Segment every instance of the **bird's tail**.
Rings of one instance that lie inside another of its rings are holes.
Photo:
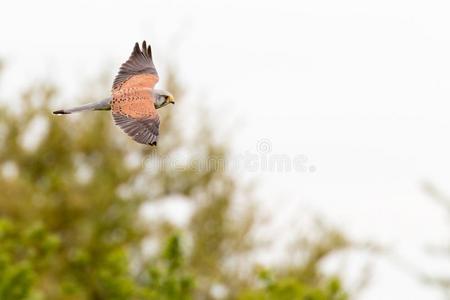
[[[69,114],[77,112],[85,111],[104,110],[110,110],[111,108],[110,104],[111,100],[111,97],[110,97],[100,101],[83,105],[74,108],[68,109],[63,109],[54,111],[53,114]]]

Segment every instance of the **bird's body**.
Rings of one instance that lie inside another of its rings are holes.
[[[119,72],[114,81],[111,96],[100,101],[69,109],[65,109],[54,111],[54,114],[70,114],[76,112],[102,110],[111,110],[115,124],[119,126],[122,130],[139,143],[151,145],[156,145],[159,133],[159,117],[156,110],[170,103],[174,103],[173,97],[169,92],[153,88],[159,80],[152,58],[151,47],[146,45],[144,40],[141,50],[137,42],[130,57],[121,67]]]

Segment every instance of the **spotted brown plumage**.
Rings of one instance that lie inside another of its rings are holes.
[[[143,144],[156,145],[159,133],[159,117],[156,111],[154,103],[153,89],[158,80],[157,72],[152,60],[151,47],[146,45],[144,40],[141,50],[137,42],[130,57],[121,67],[113,83],[111,107],[113,118],[115,122],[120,128],[137,142]]]
[[[141,48],[137,42],[129,59],[123,64],[114,80],[110,97],[97,102],[91,103],[68,109],[62,109],[52,112],[55,114],[69,114],[86,111],[98,111],[111,110],[114,122],[128,135],[138,143],[152,145],[156,145],[158,138],[160,121],[156,110],[169,104],[174,103],[174,99],[170,92],[160,89],[154,88],[159,79],[156,69],[153,63],[152,56],[151,47],[146,45],[144,40]]]

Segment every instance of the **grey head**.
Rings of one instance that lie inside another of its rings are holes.
[[[174,104],[174,99],[173,95],[169,92],[165,90],[158,89],[154,89],[153,91],[154,99],[155,103],[154,104],[156,109],[158,109],[167,105],[171,103]]]

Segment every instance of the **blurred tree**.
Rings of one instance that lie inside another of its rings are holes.
[[[418,272],[416,268],[412,268],[415,274],[419,274],[419,277],[426,283],[434,285],[441,289],[446,298],[450,300],[450,276],[445,274],[446,275],[433,275],[426,272],[419,271]],[[433,200],[441,206],[445,211],[450,221],[450,198],[441,191],[435,186],[428,182],[423,184],[424,190],[431,196]],[[450,241],[445,241],[446,245],[433,246],[428,249],[435,259],[442,259],[447,260],[447,264],[450,257]]]
[[[51,115],[49,107],[59,91],[50,84],[37,84],[25,91],[20,98],[2,102],[15,103],[16,111],[4,104],[0,108],[0,185],[0,299],[56,299],[60,300],[85,299],[274,299],[346,299],[338,279],[324,277],[319,270],[320,259],[343,246],[343,239],[332,236],[325,248],[321,243],[300,245],[311,254],[311,259],[296,266],[280,267],[270,279],[252,272],[252,254],[258,244],[253,237],[252,230],[256,222],[254,207],[250,205],[238,214],[233,201],[238,196],[244,197],[251,203],[252,197],[239,186],[235,178],[219,165],[201,168],[194,162],[223,162],[227,157],[228,149],[222,144],[214,143],[210,123],[203,117],[199,117],[199,131],[187,138],[182,133],[183,116],[177,113],[181,93],[173,77],[169,76],[166,84],[178,100],[176,109],[163,110],[161,139],[157,148],[145,147],[136,144],[114,127],[108,113],[93,113],[61,118]],[[169,221],[159,218],[151,219],[140,217],[143,204],[166,201],[174,197],[181,197],[192,205],[192,215],[187,226],[180,227]],[[161,161],[174,159],[179,153],[186,153],[187,158],[182,166],[170,164],[160,165]],[[159,250],[152,252],[143,247],[149,241],[153,241]],[[102,96],[94,93],[83,97],[82,103]],[[91,91],[102,90],[94,86]]]
[[[241,300],[300,300],[304,299],[325,300],[329,299],[338,300],[343,300],[347,299],[347,295],[342,290],[339,280],[335,279],[330,279],[321,286],[317,286],[309,285],[301,281],[294,277],[286,277],[278,280],[274,280],[271,275],[266,272],[262,272],[260,276],[263,286],[255,289],[242,292],[238,299]]]
[[[21,231],[14,227],[11,222],[4,220],[0,220],[0,299],[25,299],[31,290],[34,279],[37,270],[42,270],[49,262],[50,256],[59,245],[59,239],[55,236],[50,235],[40,224],[31,224],[28,229]]]

